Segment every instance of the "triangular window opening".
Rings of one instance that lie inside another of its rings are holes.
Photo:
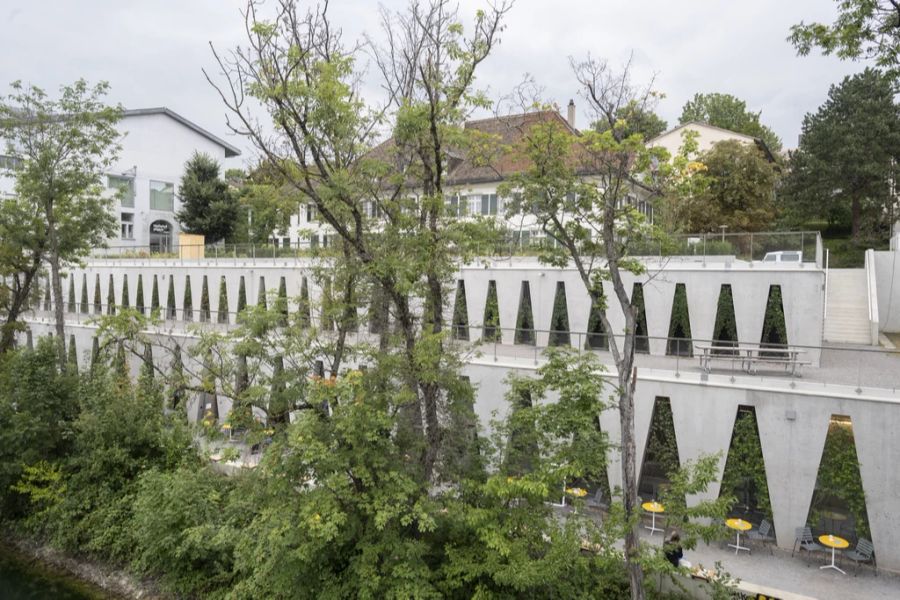
[[[605,296],[601,285],[590,292],[591,305],[588,322],[588,328],[585,349],[596,350],[608,350],[609,346],[609,342],[606,330],[604,326],[602,318],[605,313]]]
[[[502,335],[496,283],[495,279],[488,282],[488,291],[485,305],[483,323],[483,332],[482,337],[484,341],[491,342],[502,342]]]
[[[115,315],[116,313],[115,291],[114,288],[114,279],[112,274],[110,274],[108,283],[107,304],[107,315]]]
[[[675,288],[667,344],[667,355],[685,356],[689,357],[693,356],[691,337],[690,318],[685,284],[679,282]]]
[[[166,311],[167,319],[174,320],[177,318],[177,309],[175,296],[174,279],[172,275],[170,275],[168,285],[167,300]]]
[[[202,281],[200,305],[200,313],[199,318],[200,322],[210,322],[211,318],[211,314],[209,294],[208,283],[208,277],[204,274]]]
[[[102,301],[100,281],[100,276],[98,273],[95,277],[95,282],[93,302],[93,310],[94,314],[102,314]]]
[[[191,284],[190,275],[185,276],[185,288],[183,302],[183,321],[188,322],[193,321],[193,305]]]
[[[737,355],[738,337],[731,284],[721,284],[713,333],[713,353],[721,355]]]
[[[311,311],[308,279],[305,275],[301,280],[301,285],[300,296],[298,306],[299,323],[302,328],[308,328],[311,324]]]
[[[772,524],[773,518],[764,459],[762,451],[755,408],[750,406],[739,406],[737,412],[720,488],[720,496],[730,495],[736,499],[729,514],[759,524],[764,518]],[[770,535],[774,535],[774,528]]]
[[[128,283],[128,278],[127,274],[123,274],[123,282],[121,302],[121,307],[126,308],[130,308],[130,295]]]
[[[639,481],[639,494],[644,500],[659,499],[661,494],[670,485],[670,476],[680,468],[680,463],[670,400],[666,397],[656,397],[655,399]]]
[[[237,302],[237,313],[240,314],[246,308],[247,304],[246,285],[244,276],[240,276],[239,282],[239,286]]]
[[[634,345],[636,353],[642,353],[649,354],[650,350],[648,329],[642,283],[634,282],[631,299],[631,304],[635,317],[635,340]]]
[[[286,326],[288,322],[288,303],[286,287],[286,279],[282,276],[279,281],[279,286],[277,296],[277,308],[279,315],[279,324],[282,326]]]
[[[75,278],[74,273],[70,274],[69,281],[68,291],[67,308],[67,313],[75,313],[76,311],[75,279]]]
[[[227,283],[226,278],[223,274],[220,279],[218,308],[217,317],[217,322],[221,324],[225,324],[229,323],[229,311],[228,304]]]
[[[550,331],[548,344],[551,346],[563,346],[571,344],[571,338],[565,286],[565,282],[557,282],[550,326]]]
[[[465,285],[464,280],[458,280],[455,299],[454,303],[452,332],[454,339],[468,341],[469,337],[468,315]]]
[[[80,307],[79,309],[82,314],[87,314],[89,311],[88,288],[88,284],[87,275],[83,273],[81,292],[81,296]]]
[[[782,349],[787,347],[788,341],[781,289],[781,285],[771,285],[769,289],[760,344],[760,348],[777,348]],[[765,356],[787,358],[787,353],[778,351],[766,350]]]
[[[520,344],[535,345],[535,339],[534,322],[530,289],[530,285],[528,281],[522,281],[520,295],[515,335],[515,343]]]
[[[138,274],[136,293],[135,307],[137,311],[141,314],[145,314],[145,307],[144,294],[142,274]]]
[[[262,275],[259,280],[258,294],[257,301],[257,305],[262,307],[264,309],[268,309],[267,303],[266,290],[266,285],[265,280]]]

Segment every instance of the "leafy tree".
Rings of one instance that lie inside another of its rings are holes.
[[[814,47],[819,47],[825,55],[836,54],[839,58],[853,60],[874,59],[877,65],[886,70],[895,80],[900,74],[900,4],[895,0],[837,0],[839,14],[831,26],[816,22],[807,24],[803,22],[792,27],[789,39],[801,56],[808,55]]]
[[[782,145],[780,138],[771,129],[760,122],[761,112],[748,111],[746,102],[730,94],[718,93],[696,93],[691,100],[687,101],[683,107],[679,122],[683,124],[693,121],[698,121],[754,137],[761,138],[774,154],[780,152]]]
[[[726,140],[717,143],[697,159],[704,167],[705,186],[699,193],[682,199],[684,207],[680,212],[689,232],[716,232],[720,226],[726,225],[730,231],[765,231],[771,229],[777,216],[776,188],[780,178],[778,167],[773,163],[754,145],[745,144],[734,140]]]
[[[214,243],[228,237],[235,228],[238,216],[238,205],[227,183],[220,178],[220,166],[210,155],[195,152],[185,165],[185,172],[179,187],[182,208],[177,212],[177,218],[186,232],[204,235],[206,243]]]
[[[13,348],[16,332],[23,329],[24,325],[19,318],[22,312],[27,310],[30,298],[38,288],[38,281],[46,250],[45,226],[41,213],[35,211],[30,203],[19,197],[5,199],[0,205],[0,314],[3,318],[2,332],[0,330],[0,355]]]
[[[0,101],[0,136],[6,141],[7,153],[21,159],[21,166],[15,170],[15,193],[22,205],[15,209],[13,216],[23,219],[18,226],[34,235],[14,237],[26,246],[25,254],[33,259],[45,256],[50,268],[50,279],[54,302],[55,332],[59,369],[66,370],[64,299],[62,285],[62,272],[66,264],[80,259],[115,233],[116,223],[110,212],[111,200],[104,196],[103,174],[113,165],[119,150],[117,124],[122,109],[104,105],[109,86],[104,81],[91,88],[85,80],[78,80],[74,84],[61,87],[58,99],[50,99],[43,89],[16,81],[11,85],[12,93]],[[40,215],[42,223],[34,229],[34,215]],[[27,277],[20,281],[20,292]]]
[[[231,240],[240,243],[251,243],[262,244],[269,243],[277,231],[283,234],[289,229],[291,216],[296,215],[302,200],[298,193],[277,170],[271,167],[267,161],[263,160],[245,176],[235,180],[238,186],[236,195],[239,206],[239,212]]]
[[[867,69],[861,73],[847,77],[838,85],[831,86],[826,102],[815,112],[804,116],[799,148],[791,154],[789,175],[785,184],[785,200],[798,219],[814,217],[827,219],[831,223],[849,224],[854,238],[858,238],[867,231],[877,230],[889,213],[893,204],[890,194],[890,180],[897,177],[897,165],[900,160],[900,105],[895,98],[896,87],[888,77],[872,69]]]
[[[596,121],[593,126],[598,132],[602,133],[614,126],[620,131],[622,136],[626,138],[639,133],[645,141],[653,139],[667,130],[668,123],[648,107],[641,107],[637,101],[633,100],[618,109],[615,115],[615,122],[612,126],[607,120]]]

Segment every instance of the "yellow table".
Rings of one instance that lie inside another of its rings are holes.
[[[847,573],[835,565],[835,553],[836,549],[846,549],[849,545],[848,541],[840,537],[828,534],[819,536],[819,542],[832,549],[831,558],[831,563],[820,567],[822,570],[832,568],[844,574]]]
[[[645,526],[645,529],[650,530],[651,537],[655,531],[662,531],[662,529],[655,527],[655,514],[665,512],[664,506],[655,501],[651,502],[646,502],[642,504],[642,508],[646,511],[651,513],[652,517],[652,522],[650,527]]]
[[[741,532],[750,530],[752,527],[751,523],[738,518],[734,518],[726,520],[726,525],[730,528],[736,530],[736,544],[728,544],[728,547],[734,547],[736,556],[741,550],[743,550],[750,552],[749,548],[740,545],[740,538]]]

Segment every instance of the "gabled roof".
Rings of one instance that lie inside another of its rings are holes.
[[[728,134],[730,137],[742,139],[747,142],[756,144],[758,148],[762,151],[771,162],[776,162],[774,155],[762,138],[752,136],[720,127],[701,121],[690,121],[679,125],[647,141],[647,145],[652,145],[662,138],[667,137],[681,130],[690,126],[709,129]]]
[[[209,132],[193,122],[165,107],[152,107],[154,108],[128,109],[123,112],[124,117],[136,116],[159,115],[164,115],[169,117],[185,126],[216,144],[225,149],[225,157],[235,157],[241,154],[239,149]]]

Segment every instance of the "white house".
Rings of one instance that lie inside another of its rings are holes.
[[[649,146],[665,148],[672,156],[676,155],[683,144],[683,134],[688,131],[697,133],[698,152],[702,153],[708,151],[718,142],[733,140],[748,144],[754,144],[763,152],[770,161],[776,160],[771,151],[762,139],[698,121],[692,121],[677,126],[648,141]]]
[[[121,149],[117,163],[106,174],[106,184],[112,194],[122,189],[121,198],[113,209],[120,224],[118,237],[107,241],[110,247],[133,247],[137,250],[170,251],[176,243],[180,227],[175,214],[181,206],[177,188],[184,172],[184,166],[194,152],[206,153],[220,163],[226,158],[240,155],[240,150],[166,107],[125,110],[118,126],[122,134]],[[0,196],[12,194],[14,182],[13,177],[0,177]],[[0,168],[9,172],[18,159],[4,155],[0,160]]]

